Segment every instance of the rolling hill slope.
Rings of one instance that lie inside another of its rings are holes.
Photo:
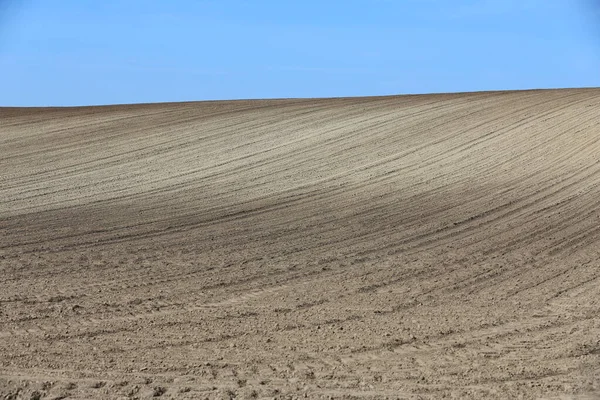
[[[600,88],[359,98],[237,101],[70,108],[2,108],[0,117],[0,395],[69,396],[82,398],[147,397],[181,398],[260,397],[406,398],[454,396],[477,398],[549,397],[598,394],[600,363]]]

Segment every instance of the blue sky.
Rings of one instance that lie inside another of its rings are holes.
[[[0,70],[2,78],[0,105],[13,106],[102,104],[246,98],[355,96],[416,93],[566,87],[600,86],[600,30],[596,29],[600,15],[592,0],[316,0],[292,1],[270,0],[172,0],[0,0]]]

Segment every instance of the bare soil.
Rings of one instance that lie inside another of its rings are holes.
[[[0,108],[0,399],[293,398],[395,399],[440,398],[599,398],[600,390],[600,89],[580,89],[359,98],[209,102],[75,108]]]

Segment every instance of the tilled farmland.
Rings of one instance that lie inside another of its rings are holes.
[[[600,394],[600,88],[356,98],[228,101],[69,108],[0,108],[0,399],[129,399],[332,398],[336,399],[507,398],[597,398]]]

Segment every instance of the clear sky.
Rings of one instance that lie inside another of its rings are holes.
[[[592,0],[373,0],[171,0],[0,0],[0,105],[70,105],[277,97],[325,97],[538,88],[600,86],[600,37],[598,8]]]

